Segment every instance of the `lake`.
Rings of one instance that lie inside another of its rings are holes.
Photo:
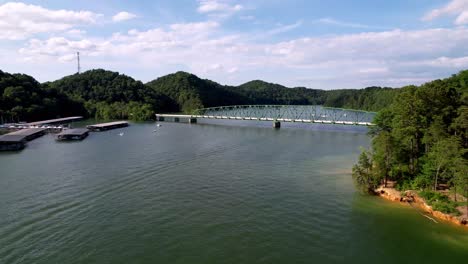
[[[21,152],[0,153],[0,263],[443,263],[466,263],[468,256],[468,230],[449,224],[437,224],[422,216],[413,208],[357,193],[352,182],[350,171],[360,152],[360,146],[369,147],[370,141],[365,128],[348,126],[285,124],[279,130],[271,129],[271,123],[258,123],[246,121],[207,121],[196,124],[163,123],[154,133],[155,123],[133,123],[127,128],[92,134],[82,142],[57,143],[51,134],[33,141]]]

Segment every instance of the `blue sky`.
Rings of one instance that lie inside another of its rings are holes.
[[[75,52],[80,51],[83,70],[102,68],[120,72],[145,82],[181,69],[224,84],[236,85],[256,78],[289,86],[302,86],[321,89],[358,88],[374,85],[398,87],[409,84],[419,84],[433,79],[446,77],[468,67],[468,0],[355,0],[330,0],[326,1],[310,0],[259,0],[255,1],[231,0],[130,1],[57,1],[33,1],[13,2],[0,0],[0,70],[27,73],[42,81],[54,80],[76,72]]]

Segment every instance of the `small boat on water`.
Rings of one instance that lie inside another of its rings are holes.
[[[158,124],[155,126],[160,127],[161,127],[161,124]]]
[[[124,132],[120,132],[119,135],[119,136],[123,136],[124,134]]]

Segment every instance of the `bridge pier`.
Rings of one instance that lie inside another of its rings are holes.
[[[280,121],[273,121],[273,128],[278,129],[282,126],[281,125]]]
[[[165,118],[162,116],[158,116],[157,119],[157,121],[165,121]]]
[[[197,123],[197,118],[192,118],[192,117],[188,119],[188,121],[190,124],[194,124]]]
[[[175,117],[174,120],[174,122],[179,122],[180,120],[180,118],[179,117]]]

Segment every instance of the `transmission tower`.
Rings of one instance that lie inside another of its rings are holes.
[[[79,75],[81,69],[80,64],[80,55],[78,51],[77,54],[77,71]]]

